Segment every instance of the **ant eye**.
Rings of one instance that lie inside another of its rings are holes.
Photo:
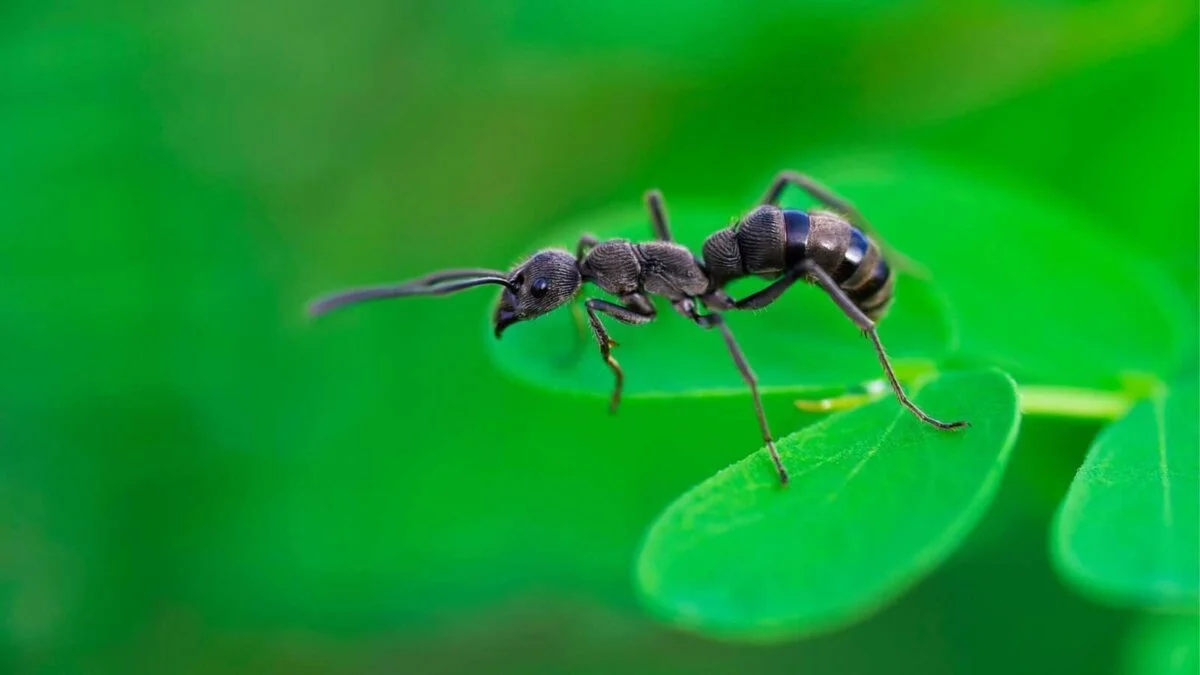
[[[536,278],[531,286],[531,295],[535,298],[541,298],[545,296],[549,288],[549,281],[545,278]]]

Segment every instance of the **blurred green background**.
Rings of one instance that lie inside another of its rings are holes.
[[[1099,423],[1027,419],[997,505],[963,552],[903,600],[859,627],[775,648],[724,645],[676,633],[649,620],[633,598],[630,563],[647,523],[683,490],[752,451],[744,425],[669,424],[670,418],[746,420],[746,399],[630,400],[614,421],[596,399],[543,392],[503,376],[487,354],[483,321],[495,293],[374,306],[311,325],[300,310],[311,296],[337,287],[403,278],[446,266],[508,266],[563,222],[614,204],[637,203],[646,188],[729,203],[730,216],[794,157],[849,148],[927,153],[1018,178],[1089,213],[1098,232],[1163,269],[1194,307],[1197,294],[1197,4],[1162,0],[817,0],[775,3],[582,1],[285,3],[184,0],[157,4],[4,1],[0,13],[0,672],[459,673],[1097,673],[1116,672],[1143,617],[1093,604],[1066,589],[1049,568],[1048,522]],[[767,402],[780,433],[805,424],[785,396]]]

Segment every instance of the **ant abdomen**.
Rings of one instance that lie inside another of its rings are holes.
[[[809,223],[807,235],[802,244],[798,240],[801,228],[796,227],[789,239],[789,248],[794,262],[799,262],[799,256],[805,256],[826,271],[854,304],[873,320],[878,320],[888,309],[893,295],[894,277],[877,243],[856,227],[834,213],[820,211],[805,215]],[[787,211],[791,217],[802,212]]]
[[[774,279],[808,261],[822,268],[846,294],[848,298],[872,320],[882,317],[890,305],[894,283],[893,275],[877,243],[839,215],[826,211],[806,212],[765,205],[757,208],[736,224],[712,234],[703,244],[703,254],[714,288],[720,288],[738,278],[753,276]]]

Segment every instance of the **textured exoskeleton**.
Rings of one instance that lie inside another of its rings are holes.
[[[575,299],[584,283],[590,283],[617,297],[619,303],[591,297],[583,302],[602,357],[616,377],[609,409],[617,410],[625,374],[612,355],[613,343],[600,318],[602,314],[625,324],[645,324],[658,316],[650,295],[666,298],[677,312],[704,328],[719,328],[734,361],[751,391],[762,434],[783,484],[789,476],[777,452],[761,404],[756,379],[722,315],[724,311],[760,309],[772,303],[798,280],[819,286],[867,336],[899,401],[921,420],[942,430],[966,426],[966,422],[941,422],[924,413],[907,396],[897,380],[874,325],[891,305],[895,279],[879,241],[869,235],[869,224],[853,206],[802,174],[785,170],[775,179],[760,205],[731,226],[712,233],[703,244],[701,260],[672,240],[660,192],[650,191],[646,199],[657,239],[640,243],[617,239],[601,242],[589,235],[582,236],[574,253],[557,249],[540,250],[509,272],[485,269],[447,270],[398,285],[342,291],[314,302],[309,310],[316,315],[347,304],[373,299],[419,295],[440,295],[484,284],[504,286],[492,321],[497,339],[511,324],[541,316]],[[809,212],[778,207],[786,186],[794,184],[822,203],[826,209]],[[766,288],[738,301],[723,290],[731,281],[750,276],[772,280]]]

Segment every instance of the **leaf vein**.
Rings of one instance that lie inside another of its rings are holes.
[[[832,503],[843,493],[846,488],[862,469],[870,459],[876,455],[880,447],[883,446],[904,415],[904,409],[896,413],[892,420],[866,454],[851,470],[841,485],[835,490],[829,494],[825,501],[826,504]]]

